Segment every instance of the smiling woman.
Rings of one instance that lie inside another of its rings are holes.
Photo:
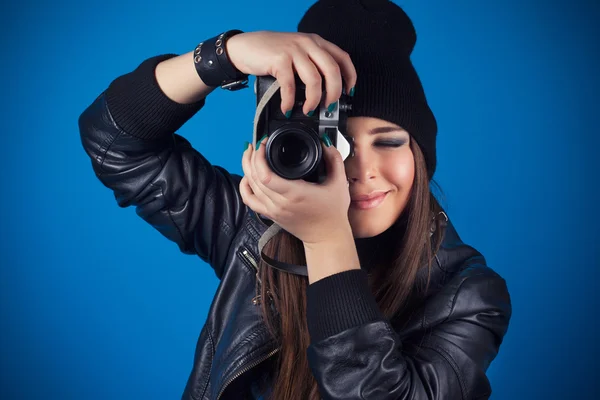
[[[385,121],[369,117],[353,117],[348,120],[348,132],[354,141],[354,156],[345,160],[346,172],[350,185],[351,204],[348,215],[355,238],[373,237],[387,230],[400,216],[407,204],[415,177],[415,161],[409,133],[405,130],[398,126],[392,126]],[[423,170],[426,179],[425,165],[419,165]],[[421,162],[423,164],[423,158],[419,153]],[[415,144],[415,150],[421,152]]]
[[[200,338],[183,399],[250,399],[281,400],[304,399],[485,399],[492,394],[486,371],[498,352],[511,317],[511,304],[505,280],[486,265],[484,256],[461,239],[430,189],[436,166],[436,122],[410,58],[417,39],[412,22],[400,7],[386,0],[320,0],[303,15],[297,32],[255,32],[227,31],[202,41],[194,50],[182,55],[168,54],[145,59],[135,70],[116,78],[79,117],[81,141],[98,179],[113,191],[120,206],[135,206],[138,215],[187,253],[197,255],[212,267],[221,281]],[[343,92],[353,95],[353,107],[347,123],[347,134],[353,138],[354,154],[345,160],[325,137],[322,147],[328,174],[323,184],[283,179],[268,168],[263,142],[246,148],[242,157],[243,177],[212,164],[175,131],[205,106],[205,99],[215,88],[242,89],[249,75],[272,75],[280,83],[281,119],[300,111],[294,101],[296,73],[307,86],[301,112],[309,117],[321,103],[333,108]],[[263,247],[264,255],[285,263],[307,265],[307,275],[272,268],[258,250],[258,240],[275,223],[285,228]]]

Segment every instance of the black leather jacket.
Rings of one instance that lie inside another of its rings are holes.
[[[212,267],[220,282],[198,341],[194,363],[182,399],[254,399],[256,382],[269,378],[269,364],[278,350],[276,342],[270,338],[260,318],[260,308],[256,303],[257,241],[268,226],[243,204],[238,189],[241,177],[211,164],[184,139],[174,132],[204,105],[204,101],[184,106],[171,101],[161,92],[154,78],[154,67],[159,61],[175,55],[163,55],[146,60],[134,71],[116,79],[80,116],[79,124],[82,143],[98,179],[113,192],[120,207],[135,206],[138,215],[179,246],[181,252],[197,255]],[[487,266],[482,254],[461,241],[453,226],[449,223],[433,269],[431,290],[425,302],[414,311],[408,324],[398,328],[392,321],[380,320],[366,322],[312,343],[307,350],[311,369],[324,399],[485,399],[492,391],[485,372],[498,351],[509,324],[511,305],[505,280]]]

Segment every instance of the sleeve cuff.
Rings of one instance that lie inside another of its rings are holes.
[[[366,271],[357,269],[342,272],[317,281],[307,287],[307,324],[312,342],[317,342],[327,337],[332,336],[345,330],[370,322],[385,319],[382,314],[368,285],[368,277]]]
[[[205,99],[189,104],[180,104],[168,98],[160,88],[155,76],[155,68],[162,61],[177,56],[176,54],[166,54],[149,58],[142,62],[136,69],[113,80],[105,92],[108,109],[118,126],[128,134],[143,139],[152,139],[173,134],[196,113],[205,105]]]

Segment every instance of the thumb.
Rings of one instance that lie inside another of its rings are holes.
[[[347,179],[345,171],[344,161],[340,152],[335,146],[331,145],[328,148],[326,144],[323,144],[324,150],[324,156],[326,160],[327,176],[325,184],[330,184],[335,182],[342,181],[346,184]]]

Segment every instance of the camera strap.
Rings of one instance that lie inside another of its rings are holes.
[[[274,268],[281,270],[285,272],[304,276],[308,276],[307,267],[304,265],[297,265],[275,260],[267,256],[263,251],[264,246],[276,235],[283,229],[274,221],[273,222],[260,238],[258,244],[258,249],[261,259],[269,265]],[[265,108],[271,99],[277,92],[280,88],[279,82],[276,79],[265,92],[258,104],[257,107],[254,119],[253,134],[253,147],[256,148],[257,141],[259,138],[257,136],[260,119]]]

